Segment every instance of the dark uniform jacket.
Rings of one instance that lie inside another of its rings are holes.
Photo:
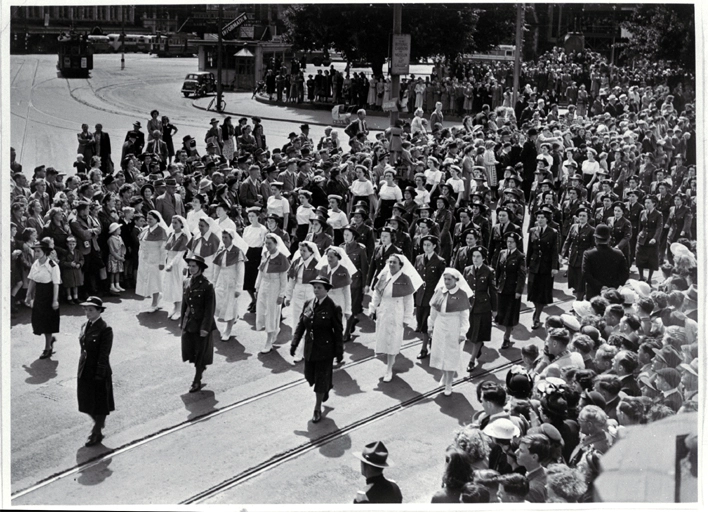
[[[375,245],[375,237],[373,232],[373,228],[364,223],[360,225],[355,227],[352,223],[352,226],[358,234],[357,241],[358,242],[364,245],[366,249],[367,259],[371,259],[374,253]],[[364,272],[363,275],[367,275]]]
[[[510,254],[507,248],[500,252],[498,260],[495,266],[495,273],[497,278],[496,285],[498,293],[502,295],[507,295],[522,294],[524,290],[526,278],[526,264],[524,256],[518,249]]]
[[[415,307],[428,307],[434,294],[437,285],[446,267],[445,261],[435,252],[427,263],[425,261],[426,255],[422,254],[416,257],[414,267],[423,280],[423,284],[418,289],[415,294]]]
[[[545,231],[540,238],[536,231],[532,231],[529,240],[529,245],[526,258],[529,273],[546,274],[551,274],[552,270],[559,270],[558,249],[558,235],[557,231],[550,227],[546,227]]]
[[[588,299],[599,295],[603,286],[618,288],[625,284],[629,276],[627,261],[624,254],[618,249],[612,248],[605,244],[600,244],[596,248],[588,250],[584,253],[582,265],[582,271],[586,295]]]
[[[630,242],[633,232],[631,223],[625,216],[618,220],[613,217],[609,219],[608,223],[611,233],[610,245],[622,251],[629,263],[630,255]]]
[[[103,319],[99,318],[90,326],[86,323],[82,326],[80,339],[81,354],[78,367],[77,392],[79,411],[85,413],[93,415],[106,415],[115,409],[112,381],[112,371],[109,360],[113,339],[113,332]]]
[[[671,206],[669,215],[664,228],[668,229],[668,242],[671,243],[675,242],[681,237],[681,233],[684,232],[691,238],[691,227],[693,216],[689,207],[684,205],[677,209],[675,206]]]
[[[215,294],[213,286],[202,274],[195,278],[191,278],[184,290],[181,311],[181,326],[183,330],[189,333],[198,333],[202,331],[210,332],[217,328],[214,320],[215,302]]]
[[[638,202],[632,205],[628,201],[627,206],[626,218],[630,221],[632,228],[633,237],[637,236],[639,232],[639,220],[644,207]]]
[[[562,211],[562,226],[561,231],[563,238],[567,237],[571,227],[575,222],[575,218],[577,214],[578,209],[583,205],[583,202],[579,200],[572,202],[569,200],[563,204]]]
[[[521,228],[512,222],[508,222],[505,227],[499,223],[493,226],[489,245],[490,263],[493,267],[495,265],[502,250],[506,249],[506,238],[510,233],[515,232],[521,235]]]
[[[639,231],[637,239],[637,245],[640,246],[649,245],[650,240],[654,239],[656,244],[659,245],[663,224],[663,218],[662,213],[655,209],[650,213],[644,210],[640,216],[639,225]]]
[[[453,257],[452,261],[450,266],[456,269],[461,273],[463,273],[465,268],[472,265],[472,249],[475,247],[470,247],[466,245],[459,248]]]
[[[470,300],[470,310],[472,314],[482,313],[486,313],[497,309],[497,295],[495,286],[494,271],[484,263],[477,270],[473,264],[464,269],[463,276],[474,293]]]
[[[375,280],[386,265],[389,257],[393,254],[401,254],[401,250],[399,248],[392,244],[385,248],[380,244],[376,246],[369,270],[365,285],[368,286],[373,286]]]
[[[398,486],[394,481],[388,480],[382,475],[379,475],[367,478],[366,482],[367,486],[364,490],[358,492],[356,497],[353,503],[357,504],[378,503],[402,503],[402,495]]]
[[[365,285],[364,281],[368,275],[369,265],[369,260],[365,246],[362,244],[355,241],[348,244],[346,243],[341,244],[340,247],[345,249],[346,253],[358,271],[350,278],[352,279],[351,286],[352,289],[359,288],[363,288]]]
[[[583,255],[585,251],[595,246],[594,237],[594,228],[587,224],[581,228],[579,224],[574,224],[570,230],[563,246],[562,253],[562,257],[567,257],[569,266],[574,267],[582,267]]]
[[[311,233],[307,235],[306,240],[315,243],[320,253],[320,254],[324,254],[326,249],[333,244],[333,238],[329,235],[323,232],[315,234]]]
[[[337,306],[331,298],[326,297],[315,307],[315,299],[306,301],[299,319],[292,341],[292,349],[297,348],[304,334],[305,338],[304,356],[307,361],[322,361],[331,360],[335,357],[339,359],[343,357],[343,335],[342,312],[341,307]]]

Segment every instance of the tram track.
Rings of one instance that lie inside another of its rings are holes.
[[[184,421],[149,434],[97,455],[81,463],[42,479],[32,485],[11,494],[11,500],[17,499],[37,491],[67,477],[86,470],[107,460],[190,427],[283,392],[306,383],[306,379],[302,377],[293,380]],[[182,502],[184,504],[195,503],[231,488],[295,457],[345,435],[347,433],[406,409],[439,392],[443,387],[439,386],[415,396],[398,404],[374,413],[367,417],[297,447],[278,454],[266,461],[246,470],[214,487]],[[453,383],[453,386],[458,386],[483,376],[492,374],[511,366],[520,360],[515,360],[467,376]],[[335,373],[378,359],[375,354],[339,366],[334,369]],[[421,345],[423,341],[417,338],[401,345],[401,351]],[[572,298],[552,303],[557,306],[573,302]],[[533,312],[532,306],[521,310],[520,314]],[[221,489],[208,495],[204,494],[217,488]]]
[[[20,148],[20,153],[18,156],[18,161],[23,161],[23,157],[25,148],[25,143],[28,130],[28,126],[30,122],[29,115],[30,109],[34,108],[33,107],[32,100],[32,93],[35,86],[36,78],[39,67],[39,62],[37,59],[35,62],[35,69],[33,74],[32,83],[29,92],[27,107],[25,117],[25,124],[22,137],[22,142]]]

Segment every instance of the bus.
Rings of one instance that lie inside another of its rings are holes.
[[[463,55],[463,60],[467,62],[495,62],[499,61],[504,62],[511,62],[515,61],[516,49],[515,45],[499,45],[485,53],[476,53]]]
[[[186,33],[173,33],[159,36],[159,41],[155,35],[152,52],[159,57],[192,57],[196,55],[198,51],[194,43],[190,42],[190,38],[195,38],[196,36]]]
[[[92,43],[93,51],[94,54],[99,53],[107,53],[112,51],[112,49],[109,36],[103,35],[88,35],[88,41]]]
[[[112,52],[120,52],[122,41],[124,44],[123,52],[142,52],[146,53],[151,50],[152,38],[155,36],[140,34],[125,34],[124,41],[121,37],[121,34],[114,33],[112,34],[108,34],[109,44]]]
[[[88,78],[93,67],[93,49],[87,35],[72,32],[62,34],[57,38],[59,46],[57,68],[62,76],[66,78]]]

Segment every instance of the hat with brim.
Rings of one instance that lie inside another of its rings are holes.
[[[579,320],[574,316],[570,314],[562,314],[560,318],[563,323],[564,327],[573,332],[578,332],[581,326]]]
[[[328,290],[332,289],[332,285],[329,280],[329,279],[323,276],[319,276],[310,281],[309,284],[313,285],[317,284],[321,284],[322,285]]]
[[[89,296],[84,302],[80,303],[80,306],[85,307],[94,307],[102,312],[106,309],[103,303],[102,299],[96,296]]]
[[[595,314],[591,304],[589,301],[573,301],[572,308],[576,315],[581,318],[591,316]]]
[[[640,297],[644,298],[648,297],[651,293],[651,287],[647,282],[640,281],[633,279],[629,279],[626,284],[628,286],[636,292]]]
[[[549,438],[553,442],[558,443],[562,446],[564,446],[564,441],[558,429],[549,423],[543,423],[538,427],[533,427],[528,430],[527,434],[543,434]]]
[[[199,265],[202,270],[208,269],[208,265],[203,257],[199,255],[193,254],[189,255],[191,256],[185,257],[185,261],[188,262],[193,261]]]
[[[493,438],[500,439],[510,440],[520,435],[520,429],[510,420],[505,418],[501,418],[491,422],[481,431],[488,436]]]
[[[604,397],[597,391],[593,391],[585,390],[581,396],[585,401],[587,405],[594,405],[604,410],[606,406],[606,401]]]
[[[369,465],[380,468],[388,468],[394,465],[392,462],[388,461],[388,451],[382,441],[378,441],[367,444],[362,452],[353,452],[354,457]]]

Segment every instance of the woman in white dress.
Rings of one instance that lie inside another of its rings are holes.
[[[208,217],[207,213],[203,209],[206,204],[207,206],[207,199],[205,195],[201,194],[195,194],[192,201],[192,205],[193,209],[187,213],[187,221],[190,233],[196,235],[198,232],[198,224],[200,219]]]
[[[188,248],[191,252],[204,258],[205,262],[208,266],[203,272],[203,276],[206,277],[209,282],[214,283],[213,277],[214,269],[212,263],[221,243],[218,234],[220,230],[215,220],[207,216],[199,219],[197,226],[197,230],[189,244]]]
[[[395,359],[401,348],[404,332],[404,324],[412,326],[415,320],[413,315],[414,303],[413,294],[424,282],[413,266],[404,255],[394,254],[389,257],[387,265],[379,274],[377,282],[369,309],[369,316],[376,314],[376,354],[387,354],[387,368],[383,381],[389,383],[392,379]]]
[[[460,365],[461,356],[469,327],[469,298],[473,296],[473,292],[459,270],[447,267],[436,287],[435,293],[430,302],[431,311],[429,321],[430,328],[428,333],[432,341],[432,346],[430,366],[442,370],[443,374],[442,382],[445,387],[444,395],[449,396],[452,392],[452,383]]]
[[[152,297],[152,303],[148,312],[152,313],[158,310],[159,297],[162,290],[162,273],[166,255],[165,246],[168,228],[161,216],[156,210],[150,210],[146,217],[148,225],[140,234],[139,259],[135,293],[143,297]]]
[[[343,199],[340,195],[334,194],[329,194],[328,199],[329,207],[327,220],[327,224],[332,227],[333,233],[333,244],[339,246],[343,241],[343,227],[349,223],[346,214],[340,209]]]
[[[255,313],[256,309],[256,282],[262,257],[263,247],[268,230],[264,225],[260,224],[259,217],[261,210],[259,207],[250,207],[247,211],[248,219],[250,224],[244,228],[243,237],[248,246],[246,257],[244,282],[243,289],[248,292],[251,297],[251,302],[246,310],[251,313]]]
[[[223,244],[214,258],[214,280],[216,302],[215,315],[217,320],[226,322],[226,326],[221,335],[221,340],[226,342],[230,338],[233,325],[238,317],[238,298],[243,288],[245,255],[248,249],[246,242],[233,229],[227,228],[222,230],[221,237]]]
[[[265,354],[271,351],[279,330],[282,305],[285,299],[287,286],[287,273],[290,267],[288,259],[290,253],[280,237],[272,233],[268,233],[265,237],[264,247],[256,284],[256,330],[265,330],[267,334],[266,344],[260,353]]]
[[[171,226],[165,246],[166,254],[165,268],[163,286],[163,300],[174,304],[173,309],[168,318],[172,320],[178,320],[180,315],[183,292],[183,284],[187,267],[187,263],[184,257],[187,250],[191,235],[188,230],[186,218],[178,215],[174,215],[171,222]]]
[[[296,327],[303,309],[306,301],[314,298],[313,288],[310,284],[311,280],[316,278],[319,272],[317,265],[321,258],[319,251],[316,244],[308,241],[300,242],[298,251],[295,252],[290,269],[288,271],[288,282],[284,307],[291,306],[292,316],[292,327]],[[301,362],[304,357],[304,343],[298,345],[294,358],[293,363]]]
[[[327,278],[332,286],[328,295],[336,304],[341,307],[343,315],[342,324],[346,325],[351,314],[352,307],[351,296],[351,287],[352,277],[357,271],[355,266],[342,247],[331,246],[325,250],[325,257],[321,259],[317,266],[319,270],[319,275]]]

